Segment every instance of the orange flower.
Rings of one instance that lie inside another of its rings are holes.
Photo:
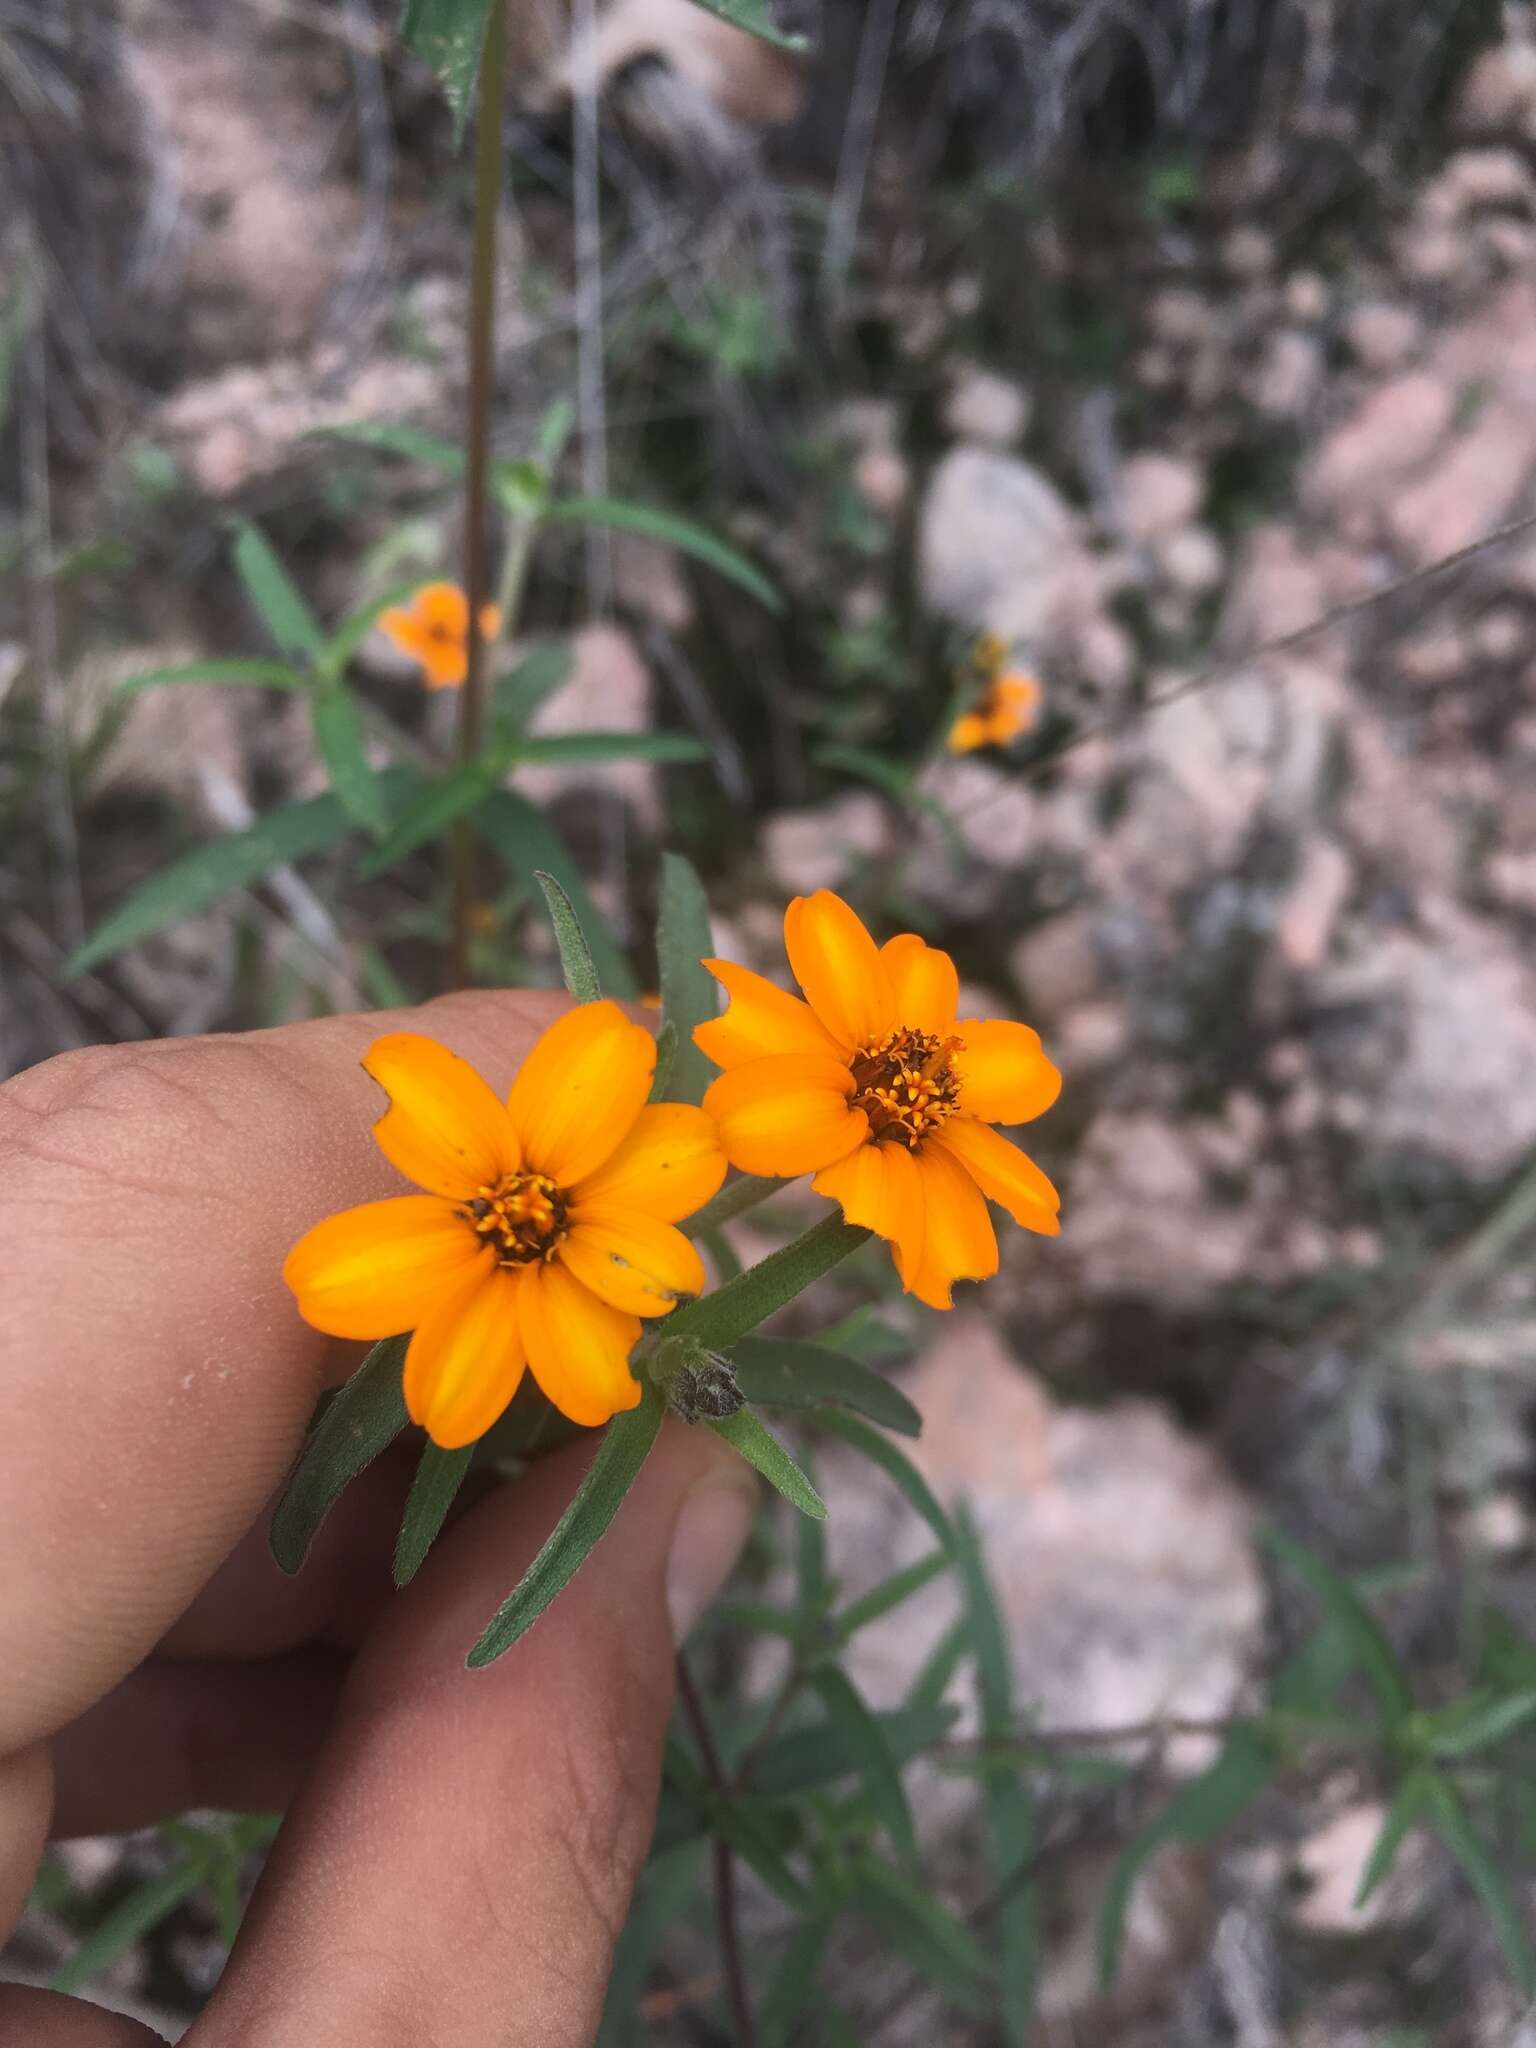
[[[806,1000],[785,992],[761,976],[724,960],[705,961],[731,997],[724,1015],[695,1029],[695,1041],[724,1071],[704,1095],[729,1162],[752,1174],[788,1177],[814,1171],[814,1189],[838,1201],[847,1220],[888,1239],[904,1288],[935,1308],[949,1308],[954,1280],[986,1278],[997,1270],[998,1252],[986,1198],[1001,1204],[1023,1227],[1051,1236],[1059,1231],[1059,1197],[1039,1167],[991,1126],[1032,1120],[1056,1100],[1061,1078],[1032,1029],[1012,1021],[957,1019],[959,986],[952,959],[911,933],[877,947],[853,909],[826,890],[792,901],[784,918],[787,954]]]
[[[485,1433],[511,1401],[526,1364],[550,1401],[574,1422],[597,1427],[641,1397],[627,1363],[645,1317],[660,1316],[705,1285],[695,1246],[673,1225],[709,1200],[724,1178],[725,1162],[710,1119],[697,1106],[647,1103],[655,1064],[655,1041],[609,1000],[568,1011],[534,1044],[504,1104],[468,1063],[427,1037],[401,1032],[376,1041],[362,1063],[391,1099],[374,1132],[385,1157],[427,1192],[367,1203],[316,1224],[290,1252],[283,1273],[307,1322],[335,1336],[369,1340],[413,1330],[403,1369],[409,1415],[443,1448],[459,1448]]]
[[[1043,693],[1037,679],[1023,671],[1006,671],[993,676],[976,704],[957,718],[949,730],[947,744],[951,752],[966,752],[989,746],[1006,747],[1036,723]]]
[[[467,677],[468,600],[463,590],[450,582],[434,582],[417,589],[408,607],[385,609],[378,624],[395,646],[422,664],[428,688],[460,687]],[[481,636],[491,639],[500,631],[500,611],[489,602],[480,609]]]

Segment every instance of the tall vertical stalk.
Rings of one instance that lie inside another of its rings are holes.
[[[479,615],[490,596],[489,488],[491,408],[494,373],[496,261],[502,166],[502,138],[507,46],[507,0],[492,0],[479,72],[469,344],[469,384],[465,431],[464,577],[469,612],[466,674],[459,698],[458,754],[466,766],[479,758],[484,732],[485,650]],[[452,919],[447,985],[461,987],[469,981],[469,946],[476,891],[474,844],[467,820],[456,820],[451,833]]]

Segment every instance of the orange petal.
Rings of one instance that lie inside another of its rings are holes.
[[[960,1106],[965,1114],[989,1123],[1013,1124],[1031,1120],[1053,1105],[1061,1089],[1061,1074],[1043,1051],[1039,1036],[1032,1028],[1009,1020],[961,1020],[956,1028],[964,1046],[953,1054],[951,1064],[961,1084]]]
[[[955,1022],[959,997],[958,974],[948,953],[928,945],[919,935],[907,933],[890,940],[879,950],[892,984],[897,1020],[903,1025],[940,1036],[950,1034]]]
[[[806,1003],[755,972],[725,960],[707,959],[702,964],[722,983],[731,999],[723,1016],[695,1027],[694,1042],[720,1067],[727,1070],[751,1059],[795,1053],[837,1055],[839,1047]]]
[[[865,1226],[900,1248],[901,1259],[915,1270],[922,1262],[926,1232],[926,1206],[924,1188],[913,1153],[902,1144],[861,1144],[844,1158],[818,1173],[812,1183],[814,1191],[838,1201],[849,1224]]]
[[[479,615],[482,639],[494,639],[500,631],[501,621],[501,613],[499,607],[493,603],[487,603],[482,605]]]
[[[538,1040],[514,1080],[508,1103],[512,1124],[521,1140],[527,1165],[567,1188],[593,1171],[614,1153],[633,1128],[649,1093],[655,1065],[655,1042],[647,1031],[630,1021],[616,1003],[604,999],[566,1011]]]
[[[829,1056],[790,1055],[752,1061],[720,1076],[705,1093],[703,1108],[715,1120],[728,1161],[751,1174],[788,1177],[819,1169],[844,1155],[868,1136],[868,1117],[847,1107],[854,1081],[847,1067]]]
[[[830,891],[822,890],[809,897],[796,897],[785,912],[785,938],[790,964],[811,1007],[841,1049],[848,1051],[884,1037],[898,1022],[888,973],[871,936],[853,909]]]
[[[317,1224],[298,1241],[284,1262],[283,1275],[305,1320],[331,1335],[369,1341],[414,1328],[441,1298],[468,1280],[476,1266],[493,1264],[492,1254],[450,1204],[432,1195],[398,1197],[355,1207]]]
[[[669,1224],[692,1214],[713,1196],[725,1178],[727,1163],[713,1120],[699,1107],[687,1104],[655,1104],[643,1108],[630,1132],[607,1161],[568,1191],[572,1207],[591,1202],[635,1209]]]
[[[470,1063],[430,1038],[414,1033],[393,1033],[374,1042],[361,1064],[390,1098],[390,1107],[374,1126],[376,1140],[387,1158],[412,1180],[433,1193],[456,1201],[472,1197],[476,1190],[517,1169],[520,1158],[510,1119],[503,1103]]]
[[[561,1413],[582,1426],[596,1427],[639,1402],[641,1390],[628,1367],[629,1354],[641,1333],[640,1320],[601,1301],[558,1260],[526,1268],[517,1304],[530,1367],[540,1388]]]
[[[419,657],[423,666],[428,687],[435,689],[461,686],[466,681],[468,670],[467,655],[463,644],[435,639],[425,641]]]
[[[947,746],[951,752],[961,753],[977,750],[991,743],[989,724],[975,712],[964,713],[954,721],[947,738]]]
[[[570,1208],[568,1232],[557,1255],[586,1287],[617,1309],[642,1317],[667,1314],[680,1298],[701,1293],[707,1281],[701,1257],[690,1241],[677,1228],[624,1206],[602,1203],[583,1203]]]
[[[904,1287],[928,1305],[941,1310],[952,1306],[951,1287],[958,1279],[984,1279],[997,1272],[998,1246],[986,1203],[972,1178],[953,1155],[929,1143],[914,1155],[924,1189],[927,1227],[921,1260],[914,1263],[904,1258],[900,1246],[896,1247],[896,1265]]]
[[[396,647],[417,660],[422,660],[430,636],[411,610],[391,606],[381,613],[378,622],[381,629]]]
[[[1059,1235],[1059,1195],[1047,1176],[1017,1145],[989,1126],[971,1117],[959,1116],[947,1123],[931,1142],[955,1156],[988,1198],[1002,1205],[1019,1225],[1046,1235]]]
[[[477,1440],[498,1419],[516,1392],[526,1362],[515,1303],[522,1277],[516,1270],[493,1266],[447,1296],[418,1324],[407,1351],[404,1369],[404,1392],[408,1413],[442,1449],[458,1449]]]
[[[463,590],[451,581],[437,581],[421,586],[413,595],[411,609],[424,628],[430,631],[463,640],[467,637],[469,618],[468,600]]]

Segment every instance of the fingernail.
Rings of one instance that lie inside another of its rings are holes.
[[[666,1588],[674,1638],[680,1645],[727,1580],[745,1543],[756,1510],[758,1491],[746,1465],[733,1458],[730,1465],[700,1482],[684,1500],[675,1525],[668,1562]]]

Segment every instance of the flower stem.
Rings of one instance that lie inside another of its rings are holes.
[[[743,1215],[783,1189],[786,1184],[780,1180],[743,1175],[722,1188],[707,1204],[681,1226],[690,1237],[706,1234]]]
[[[717,1920],[723,1970],[737,2048],[754,2048],[756,2035],[740,1945],[733,1850],[723,1837],[717,1834],[711,1844]],[[680,1702],[712,1788],[718,1797],[729,1798],[732,1790],[710,1728],[706,1710],[683,1656],[677,1658],[677,1683]]]
[[[827,1273],[871,1237],[870,1229],[848,1225],[836,1210],[792,1242],[712,1292],[684,1303],[666,1319],[663,1342],[688,1335],[713,1349],[727,1349]]]
[[[469,388],[465,431],[464,582],[468,603],[467,670],[459,698],[458,753],[461,764],[471,765],[481,753],[484,725],[484,646],[479,615],[490,595],[489,484],[492,385],[494,376],[496,256],[502,164],[502,122],[507,45],[507,0],[492,0],[479,74],[469,335]],[[469,979],[469,941],[476,892],[474,844],[467,818],[454,823],[451,836],[452,920],[448,967],[449,988],[466,985]]]

